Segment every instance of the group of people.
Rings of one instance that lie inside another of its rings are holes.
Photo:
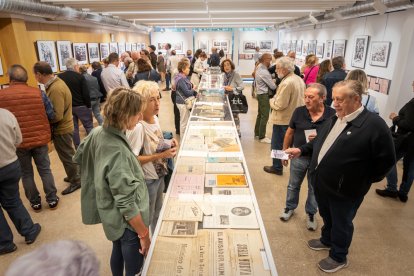
[[[329,256],[318,263],[319,268],[326,272],[334,272],[347,266],[348,249],[352,241],[353,227],[352,223],[357,211],[372,183],[380,181],[386,176],[387,180],[387,189],[377,189],[375,193],[385,197],[398,197],[403,202],[407,202],[407,195],[414,179],[414,160],[413,156],[414,142],[414,99],[405,105],[398,114],[392,113],[390,117],[397,131],[392,136],[389,128],[379,114],[377,101],[373,95],[368,94],[368,81],[364,71],[357,69],[346,73],[344,58],[339,56],[318,64],[318,58],[314,55],[308,55],[301,70],[294,64],[296,52],[290,51],[286,57],[276,49],[273,56],[266,52],[260,56],[254,72],[258,112],[254,134],[262,143],[271,143],[271,150],[282,151],[289,156],[274,158],[272,165],[263,167],[265,172],[279,175],[283,175],[283,166],[287,166],[290,158],[290,175],[287,188],[286,205],[280,216],[281,220],[286,222],[291,218],[298,205],[300,188],[307,173],[308,193],[305,206],[307,229],[314,231],[318,228],[315,216],[318,210],[323,220],[321,239],[309,240],[308,245],[313,250],[329,250]],[[398,190],[396,162],[404,157],[402,182]],[[266,138],[266,126],[268,122],[274,125],[271,139]]]

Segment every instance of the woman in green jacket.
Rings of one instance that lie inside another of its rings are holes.
[[[113,248],[110,263],[113,276],[121,276],[125,272],[127,276],[138,274],[142,266],[144,258],[148,251],[150,244],[148,227],[149,223],[149,203],[148,192],[141,167],[130,147],[125,134],[126,130],[133,129],[142,118],[142,110],[146,107],[142,97],[131,89],[117,88],[109,96],[103,109],[104,122],[103,127],[96,127],[81,143],[73,159],[81,165],[81,202],[82,220],[84,224],[93,224],[102,223],[106,237],[113,242]]]

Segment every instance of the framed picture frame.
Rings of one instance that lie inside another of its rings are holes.
[[[296,51],[297,40],[291,40],[290,48],[290,52],[291,51],[297,52]]]
[[[371,47],[369,63],[371,66],[386,67],[387,67],[390,53],[391,43],[390,41],[374,41],[371,43]]]
[[[100,43],[100,54],[101,60],[102,60],[108,57],[110,52],[109,49],[110,49],[109,47],[109,43]]]
[[[125,46],[125,42],[121,42],[123,43],[118,43],[118,54],[120,55],[126,51]]]
[[[98,43],[88,43],[87,46],[88,46],[88,50],[89,62],[91,63],[96,61],[99,62],[100,60],[99,47]]]
[[[170,49],[174,49],[176,52],[177,53],[183,53],[183,41],[179,41],[181,42],[174,42],[170,44],[172,44],[171,46],[172,48]]]
[[[333,47],[332,58],[339,56],[345,57],[346,48],[346,44],[347,40],[343,39],[339,39],[341,40],[334,40]]]
[[[73,43],[73,49],[74,57],[78,62],[80,64],[88,64],[87,44],[85,43]]]
[[[57,60],[56,56],[56,52],[55,41],[50,41],[40,40],[36,42],[38,57],[39,61],[44,61],[48,63],[51,67],[53,72],[57,72],[58,70]]]
[[[358,68],[364,69],[366,60],[367,53],[369,41],[369,36],[367,35],[358,35],[360,36],[356,36],[355,35],[353,52],[351,62],[351,66]]]
[[[317,40],[310,40],[309,42],[307,54],[310,55],[308,54],[312,54],[316,55]]]
[[[255,41],[250,40],[248,41],[243,41],[243,52],[254,52],[256,48],[257,44],[257,42]]]
[[[0,55],[0,76],[3,76],[4,74],[2,63],[2,58]]]
[[[316,56],[319,58],[323,58],[324,56],[324,50],[325,44],[323,43],[317,43],[316,48]]]
[[[118,45],[119,44],[115,42],[111,42],[110,44],[109,42],[109,53],[113,53],[114,52],[119,54]]]
[[[132,49],[132,43],[128,42],[126,42],[125,45],[125,51],[131,51]]]
[[[210,52],[209,51],[209,41],[207,40],[200,40],[199,39],[198,44],[199,47],[197,47],[206,53]]]
[[[217,48],[218,51],[223,50],[225,54],[226,53],[229,53],[229,40],[213,40],[213,46],[211,46]]]
[[[304,56],[308,55],[308,53],[309,43],[304,42],[306,43],[303,44],[302,51],[302,56]]]
[[[334,41],[332,40],[326,40],[325,49],[325,56],[323,57],[330,59],[332,58],[332,54]]]
[[[71,46],[71,42],[69,41],[57,41],[56,43],[57,47],[57,51],[59,64],[59,70],[62,71],[66,71],[67,68],[66,67],[65,63],[66,59],[74,57],[73,56]]]
[[[271,52],[273,48],[273,41],[271,40],[261,40],[263,41],[259,41],[259,43],[260,51],[267,52]]]
[[[299,40],[298,42],[297,40],[296,46],[296,50],[295,48],[296,54],[297,55],[302,55],[302,50],[303,40]]]
[[[146,49],[146,43],[141,43],[141,47],[140,50],[142,50]]]
[[[131,43],[131,51],[137,51],[137,43]]]

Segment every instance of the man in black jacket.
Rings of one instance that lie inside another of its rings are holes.
[[[333,98],[336,115],[323,124],[315,139],[299,148],[288,149],[284,151],[294,157],[312,155],[309,171],[320,213],[324,223],[321,233],[321,238],[308,241],[308,246],[314,250],[329,250],[329,256],[318,263],[319,268],[326,272],[334,272],[348,265],[347,259],[348,249],[351,243],[353,234],[353,220],[357,211],[372,183],[382,180],[395,163],[395,152],[391,135],[387,125],[379,116],[366,110],[361,104],[361,100],[364,89],[360,82],[351,80],[338,82],[333,89]]]
[[[91,102],[89,93],[86,81],[84,77],[79,73],[79,68],[78,61],[73,58],[68,58],[65,63],[66,63],[67,71],[58,75],[58,77],[64,81],[69,88],[71,92],[72,96],[72,111],[74,126],[73,140],[76,149],[80,143],[79,128],[79,120],[81,121],[88,135],[93,128],[93,122],[91,108]]]
[[[344,57],[340,56],[339,56],[332,59],[332,65],[334,69],[333,71],[326,74],[325,75],[322,80],[321,84],[325,85],[327,89],[327,95],[326,104],[331,107],[332,99],[332,89],[335,84],[336,83],[345,79],[347,74],[346,73],[344,69],[345,69],[345,62]]]

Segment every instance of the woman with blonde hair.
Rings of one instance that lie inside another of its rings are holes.
[[[369,111],[379,114],[379,110],[378,105],[376,98],[368,93],[368,81],[366,73],[362,70],[360,69],[356,69],[351,71],[350,71],[346,77],[346,80],[353,80],[360,81],[362,84],[364,88],[364,93],[362,94],[362,98],[361,102],[364,107]]]
[[[315,83],[319,71],[318,58],[313,54],[307,56],[305,67],[303,71],[304,75],[304,81],[306,85],[308,84]]]
[[[149,229],[149,201],[147,188],[141,166],[131,148],[125,134],[126,130],[132,130],[142,118],[142,112],[145,108],[145,103],[143,97],[131,89],[121,87],[113,90],[107,99],[103,109],[104,122],[103,126],[96,127],[80,144],[73,159],[81,166],[82,191],[81,196],[81,206],[82,220],[84,224],[95,224],[102,223],[105,234],[108,240],[112,241],[113,245],[110,263],[112,274],[116,276],[124,275],[131,276],[138,274],[142,267],[144,259],[148,252],[150,246]]]

